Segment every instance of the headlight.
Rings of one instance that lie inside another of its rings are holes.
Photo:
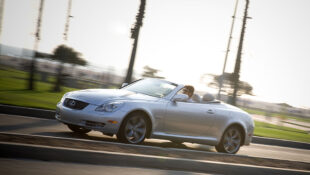
[[[62,104],[65,99],[69,94],[69,92],[67,93],[65,93],[61,99],[61,101],[60,101]]]
[[[121,108],[124,104],[123,102],[108,102],[110,103],[103,104],[99,106],[95,109],[95,111],[104,112],[113,112]]]

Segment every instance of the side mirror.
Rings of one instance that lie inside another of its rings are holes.
[[[128,85],[130,83],[124,83],[121,85],[121,89],[122,88]]]
[[[189,96],[188,98],[188,95],[184,94],[178,94],[174,96],[172,100],[174,102],[180,101],[183,102],[187,100],[188,100]]]

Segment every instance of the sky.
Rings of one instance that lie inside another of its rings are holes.
[[[143,72],[143,67],[147,65],[160,70],[160,75],[171,81],[187,84],[192,84],[201,89],[211,90],[207,86],[200,84],[201,76],[205,74],[221,74],[230,30],[235,0],[147,0],[146,5],[145,16],[140,33],[135,66],[135,71],[138,76]],[[299,107],[305,107],[310,108],[310,15],[310,0],[250,0],[249,9],[249,19],[246,28],[240,78],[252,85],[255,98],[267,101],[286,103]],[[124,74],[129,62],[133,41],[130,37],[130,28],[133,26],[140,2],[139,0],[73,0],[69,31],[67,45],[82,53],[84,58],[92,65],[106,69],[112,69],[120,74]],[[7,45],[32,49],[34,44],[34,36],[40,0],[6,0],[5,5],[2,30],[0,37],[0,42]],[[41,39],[39,45],[39,51],[51,53],[56,46],[64,43],[63,36],[68,0],[45,0],[41,32]],[[244,0],[239,1],[231,47],[228,58],[226,72],[232,72],[234,68],[242,21],[245,4]]]

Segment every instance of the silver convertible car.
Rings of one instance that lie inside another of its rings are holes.
[[[57,105],[56,115],[56,119],[65,124],[73,131],[79,133],[84,134],[92,130],[100,131],[104,134],[112,136],[115,134],[120,141],[130,143],[137,144],[143,142],[145,138],[151,138],[166,139],[178,143],[188,142],[195,143],[213,145],[217,151],[227,153],[236,153],[242,145],[249,145],[252,138],[254,128],[254,124],[250,115],[240,109],[205,96],[196,101],[188,100],[188,96],[181,92],[185,85],[177,84],[163,80],[149,78],[136,81],[119,89],[92,89],[69,92],[65,94]]]

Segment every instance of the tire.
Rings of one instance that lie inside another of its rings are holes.
[[[75,125],[69,124],[67,124],[68,128],[72,131],[79,134],[85,134],[91,131],[90,129],[87,129],[83,127]]]
[[[239,150],[241,146],[242,138],[242,134],[239,128],[235,126],[232,126],[227,129],[226,130],[223,135],[219,144],[216,146],[215,147],[218,152],[233,154],[237,153]]]
[[[137,113],[135,113],[126,118],[122,124],[120,129],[117,135],[118,140],[122,141],[122,142],[134,144],[138,144],[143,142],[146,136],[148,127],[146,117],[145,119],[144,115]]]

